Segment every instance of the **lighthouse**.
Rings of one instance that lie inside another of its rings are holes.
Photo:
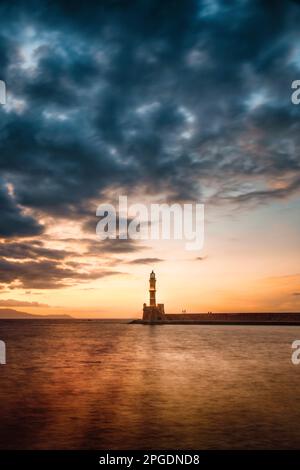
[[[150,275],[149,284],[150,304],[151,307],[156,307],[156,278],[153,269]]]
[[[166,321],[166,316],[164,310],[164,304],[156,304],[156,277],[154,271],[150,272],[149,285],[149,296],[150,298],[148,307],[145,302],[143,305],[143,321],[149,323],[153,323],[157,322]]]

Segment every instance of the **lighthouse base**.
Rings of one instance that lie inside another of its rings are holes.
[[[149,323],[153,322],[166,321],[166,316],[164,310],[164,304],[159,304],[156,306],[147,306],[144,303],[143,308],[143,321]]]

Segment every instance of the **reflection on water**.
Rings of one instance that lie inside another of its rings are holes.
[[[80,321],[46,321],[0,321],[0,337],[7,344],[7,366],[0,366],[0,448],[5,449],[161,449],[250,448],[296,448],[300,446],[300,368],[291,364],[291,342],[300,338],[300,328],[293,327],[221,326],[150,326]]]

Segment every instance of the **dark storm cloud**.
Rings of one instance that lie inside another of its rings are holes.
[[[236,196],[230,196],[226,199],[230,201],[234,199],[236,202],[241,203],[252,201],[262,201],[266,202],[272,199],[284,199],[289,196],[295,193],[299,190],[300,186],[300,178],[297,178],[285,187],[266,190],[261,190],[245,192],[246,193]]]
[[[154,258],[149,257],[151,258],[139,258],[129,261],[128,264],[137,264],[135,265],[143,264],[141,265],[148,264],[152,264],[160,262],[162,262],[165,260],[158,258]]]
[[[0,200],[3,207],[0,225],[0,237],[39,235],[43,229],[38,219],[48,215],[80,222],[86,232],[94,231],[95,207],[113,194],[129,194],[136,190],[174,201],[205,199],[208,188],[211,202],[247,204],[286,198],[299,192],[300,108],[290,103],[291,82],[300,76],[299,37],[300,8],[297,2],[256,0],[190,0],[184,1],[132,0],[120,1],[109,0],[98,2],[36,1],[0,2],[0,78],[5,79],[9,93],[8,106],[0,108],[0,169],[2,177]],[[132,252],[140,249],[136,243],[108,242],[91,247],[92,252],[107,253]],[[278,177],[282,180],[280,186],[271,184]],[[13,187],[13,196],[8,193],[6,183]],[[65,274],[58,272],[59,283]]]
[[[28,241],[9,242],[4,242],[0,243],[0,257],[4,257],[10,259],[37,259],[43,258],[57,260],[63,260],[68,257],[76,255],[76,253],[71,251],[53,249],[44,247],[41,241],[35,240],[30,240]]]
[[[94,241],[90,241],[88,244],[87,250],[84,255],[93,256],[98,256],[107,254],[130,253],[140,251],[146,247],[137,241],[129,239],[123,239],[117,238],[115,239],[109,239]]]
[[[9,284],[13,287],[17,287],[33,289],[50,289],[68,287],[76,283],[85,281],[94,280],[113,275],[118,274],[116,271],[104,270],[95,270],[91,272],[83,272],[76,269],[72,269],[52,260],[47,260],[22,262],[12,262],[4,259],[0,259],[0,284]]]
[[[13,197],[9,193],[7,189],[3,184],[3,181],[0,180],[0,197],[1,220],[0,225],[0,237],[5,237],[24,236],[22,237],[38,235],[42,233],[43,227],[32,217],[28,215],[25,215],[21,208],[15,202]]]

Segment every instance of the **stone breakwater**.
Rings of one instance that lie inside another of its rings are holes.
[[[142,320],[134,320],[133,323],[142,324],[218,324],[236,324],[271,325],[300,325],[300,313],[289,312],[285,313],[207,313],[175,314],[165,314],[163,321],[155,321],[149,322]]]

